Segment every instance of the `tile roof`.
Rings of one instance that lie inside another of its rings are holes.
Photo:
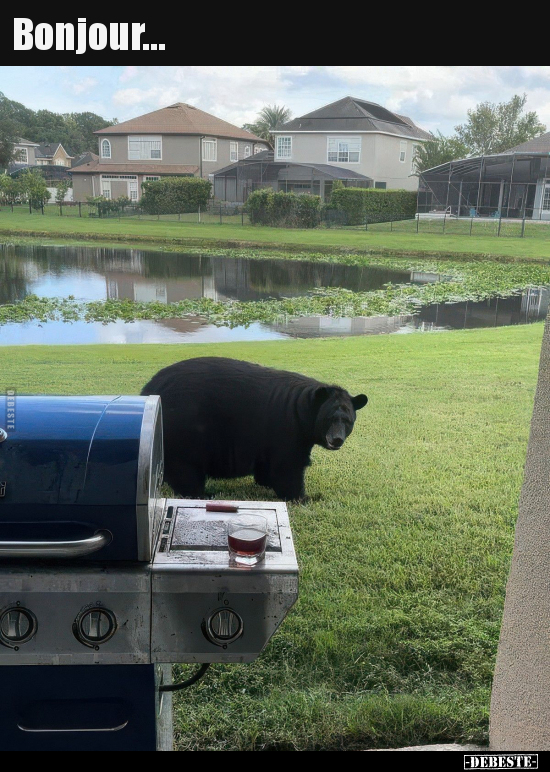
[[[17,145],[23,145],[38,146],[38,143],[33,142],[28,140],[21,137],[19,137],[15,143]]]
[[[83,163],[69,170],[71,174],[86,173],[119,174],[129,174],[138,175],[142,174],[163,175],[193,175],[199,171],[199,167],[190,165],[152,164],[137,163],[119,164],[101,164],[96,156],[96,159],[86,163]]]
[[[550,131],[535,138],[514,147],[506,151],[505,154],[512,153],[520,153],[524,152],[527,153],[532,152],[550,153]]]
[[[65,150],[61,144],[62,143],[45,143],[37,146],[35,153],[35,157],[40,158],[53,158],[59,147],[61,147]],[[72,158],[68,153],[67,154],[67,158]]]
[[[90,163],[94,161],[97,162],[99,161],[99,156],[91,152],[86,152],[77,157],[73,162],[72,168],[74,168],[84,164]]]
[[[209,114],[191,105],[179,103],[170,106],[101,130],[93,132],[98,135],[135,134],[171,134],[209,136],[247,140],[251,142],[261,142],[267,145],[266,141],[247,131]]]
[[[409,137],[416,139],[425,140],[431,139],[432,135],[415,125],[410,118],[396,114],[377,104],[349,97],[345,98],[289,122],[279,127],[275,133],[286,132],[336,132],[340,131],[351,132],[377,132]]]

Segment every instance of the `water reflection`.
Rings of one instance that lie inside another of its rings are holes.
[[[206,297],[218,300],[250,301],[303,295],[318,287],[341,287],[354,291],[378,290],[389,282],[423,284],[445,278],[435,273],[394,271],[380,266],[363,267],[301,261],[261,260],[98,248],[33,247],[0,247],[0,303],[14,302],[32,293],[44,297],[75,297],[80,300],[100,300],[115,298],[166,303]],[[247,328],[217,328],[198,317],[133,323],[116,322],[108,325],[83,323],[11,324],[0,327],[0,345],[104,343],[162,343],[255,340],[294,337],[317,337],[358,335],[495,326],[527,323],[545,318],[549,305],[548,288],[538,287],[507,299],[493,299],[479,303],[463,303],[436,305],[424,308],[415,316],[340,319],[329,317],[302,318],[275,325],[252,324]]]
[[[127,250],[49,247],[4,247],[0,252],[0,277],[3,291],[1,302],[11,302],[32,293],[45,297],[73,296],[85,300],[115,298],[172,303],[180,300],[204,297],[248,301],[303,295],[316,287],[342,287],[355,291],[367,291],[379,289],[389,282],[405,282],[410,280],[410,273],[391,270],[378,266],[363,267],[301,261],[261,260]]]

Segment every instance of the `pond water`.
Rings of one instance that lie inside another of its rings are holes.
[[[32,294],[44,297],[74,297],[79,300],[126,299],[167,303],[204,297],[213,299],[250,301],[276,298],[302,296],[318,287],[341,287],[354,291],[376,290],[388,283],[424,283],[438,280],[438,274],[401,272],[374,265],[363,267],[301,261],[262,260],[100,248],[7,246],[0,249],[0,304],[10,303]],[[353,318],[316,317],[295,319],[280,325],[252,324],[248,327],[225,328],[206,323],[200,317],[127,323],[121,321],[107,324],[78,322],[70,324],[61,322],[10,324],[0,327],[0,345],[51,344],[210,342],[278,339],[290,337],[318,337],[450,329],[518,324],[545,318],[549,301],[547,288],[532,288],[520,296],[477,303],[460,303],[426,307],[416,316]]]

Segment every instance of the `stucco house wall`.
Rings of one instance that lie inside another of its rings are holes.
[[[349,169],[371,178],[377,183],[385,183],[388,189],[402,189],[413,191],[418,190],[418,178],[412,175],[413,148],[421,143],[417,140],[412,140],[375,133],[351,133],[347,135],[340,133],[304,133],[277,134],[276,136],[292,136],[292,154],[290,158],[280,158],[277,154],[277,138],[276,140],[275,160],[280,161],[288,160],[297,163],[321,163]],[[361,137],[361,151],[359,163],[332,162],[328,160],[329,138]],[[400,160],[402,148],[405,152],[405,161]]]

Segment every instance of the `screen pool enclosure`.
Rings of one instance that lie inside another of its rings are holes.
[[[536,220],[550,220],[550,153],[509,153],[490,155],[449,162],[423,172],[420,177],[418,208],[420,214],[442,214],[468,218],[510,218]]]

